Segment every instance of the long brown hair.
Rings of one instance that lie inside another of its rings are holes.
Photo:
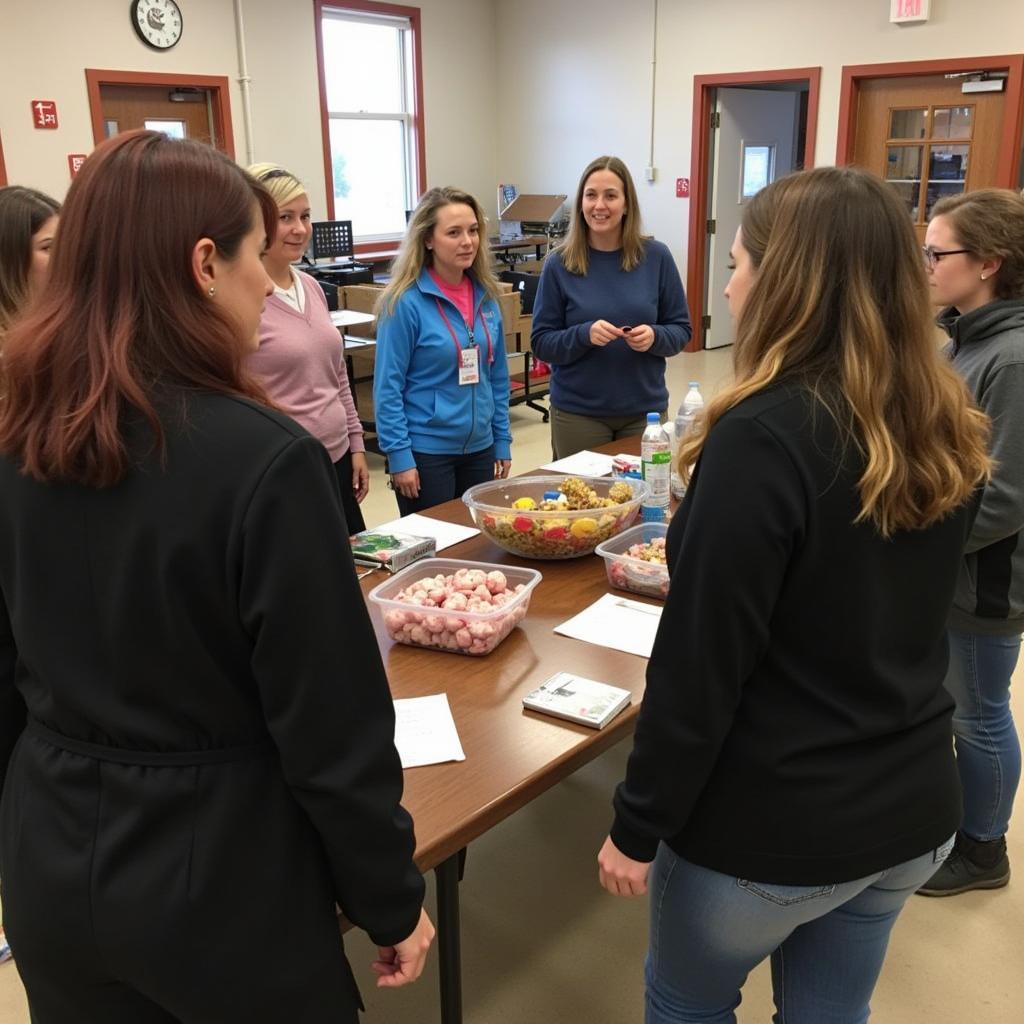
[[[940,216],[947,218],[961,248],[968,249],[979,260],[996,259],[1002,260],[999,269],[992,276],[995,299],[1024,299],[1024,196],[1008,189],[985,188],[941,199],[933,207],[932,218]]]
[[[856,445],[865,462],[858,486],[861,506],[856,522],[871,521],[884,538],[898,530],[928,527],[964,503],[989,472],[987,418],[973,406],[963,382],[944,359],[934,341],[933,317],[919,246],[906,211],[890,187],[870,173],[851,168],[821,168],[785,177],[757,194],[746,207],[740,235],[757,273],[738,320],[734,356],[735,382],[708,404],[693,436],[680,446],[680,469],[685,471],[696,459],[717,420],[743,400],[778,382],[794,382],[810,388],[834,417],[846,442]]]
[[[462,204],[471,208],[479,226],[480,243],[469,272],[490,299],[497,300],[499,293],[498,283],[491,266],[491,256],[487,242],[486,219],[480,204],[472,194],[451,186],[433,188],[424,193],[412,214],[404,237],[392,267],[390,281],[377,302],[378,314],[391,315],[399,297],[417,282],[424,267],[432,266],[433,254],[426,246],[436,227],[439,212],[443,207],[454,204]]]
[[[579,180],[570,221],[570,227],[565,239],[558,248],[563,265],[571,274],[586,275],[589,264],[589,238],[587,225],[582,212],[582,200],[587,181],[594,172],[605,170],[614,173],[622,183],[625,202],[625,210],[622,221],[622,247],[621,268],[628,273],[642,262],[645,255],[643,242],[648,236],[643,235],[637,192],[631,175],[626,165],[620,158],[612,156],[602,156],[593,160],[584,170]]]
[[[0,409],[0,451],[19,460],[23,471],[41,481],[69,481],[99,487],[115,484],[129,469],[129,455],[123,435],[123,418],[131,407],[140,411],[152,428],[157,448],[163,451],[163,431],[153,402],[156,392],[169,386],[208,390],[265,400],[264,391],[243,369],[244,343],[233,319],[204,295],[192,273],[192,251],[200,238],[211,238],[222,258],[235,259],[242,241],[259,216],[272,240],[278,211],[270,196],[229,159],[205,144],[170,139],[161,133],[142,131],[121,134],[97,147],[74,180],[66,200],[46,293],[7,335],[4,351],[5,398]]]
[[[28,274],[32,259],[32,238],[50,218],[59,215],[61,205],[40,191],[20,186],[0,187],[0,338],[4,334],[17,314],[22,313],[28,294]]]

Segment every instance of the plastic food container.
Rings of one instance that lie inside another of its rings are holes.
[[[367,597],[380,608],[387,634],[396,642],[436,650],[477,656],[492,652],[526,615],[533,590],[542,577],[540,572],[531,568],[443,558],[421,559],[374,588]],[[457,591],[464,594],[468,603],[476,586],[484,586],[491,594],[510,594],[501,605],[485,610],[470,610],[456,600],[455,607],[437,606],[436,596],[439,591],[446,593],[444,578],[456,576],[460,571],[481,573],[485,579],[481,584],[479,575],[455,577],[463,582],[474,581],[471,589]],[[506,583],[503,591],[496,574],[500,574]],[[403,600],[398,596],[404,592],[414,600]],[[425,586],[429,580],[434,586]]]
[[[578,478],[595,491],[599,498],[606,498],[613,487],[625,484],[632,488],[632,499],[610,507],[591,509],[542,511],[535,509],[517,509],[512,506],[519,499],[529,498],[539,505],[546,492],[559,491],[569,478],[563,475],[538,475],[490,481],[473,486],[463,496],[477,527],[492,540],[507,551],[532,559],[568,559],[592,553],[598,545],[628,528],[637,517],[647,486],[643,480],[622,481],[609,478]]]
[[[665,523],[643,523],[629,529],[598,546],[596,553],[604,558],[609,584],[613,587],[646,596],[663,599],[667,596],[670,576],[667,565],[632,557],[627,552],[633,545],[650,543],[656,538],[665,538],[668,527]]]

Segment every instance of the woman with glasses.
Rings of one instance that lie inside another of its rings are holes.
[[[734,384],[710,402],[679,456],[683,473],[696,460],[685,497],[666,538],[672,582],[651,658],[626,779],[616,791],[614,825],[598,859],[602,884],[618,896],[652,893],[646,1022],[734,1022],[742,985],[755,965],[770,956],[778,1020],[835,1024],[866,1021],[892,927],[905,902],[949,852],[960,817],[959,783],[952,751],[952,700],[942,685],[948,661],[945,630],[969,519],[969,500],[988,470],[985,419],[935,345],[925,275],[913,226],[889,185],[857,168],[822,168],[784,178],[761,191],[745,207],[726,293],[736,324]]]
[[[363,434],[346,370],[341,336],[331,321],[323,291],[314,279],[292,265],[305,253],[312,233],[310,202],[304,185],[290,172],[273,164],[264,163],[251,166],[248,171],[269,191],[278,207],[278,233],[264,255],[264,266],[275,287],[261,318],[258,349],[249,356],[249,370],[259,377],[273,402],[323,443],[337,475],[349,535],[366,529],[359,505],[369,492],[369,476]]]
[[[47,276],[50,256],[61,206],[48,196],[36,190],[19,186],[0,187],[0,339],[30,299],[41,292]]]
[[[953,853],[919,892],[932,896],[948,896],[974,889],[994,889],[1008,883],[1010,870],[1005,838],[1021,771],[1021,747],[1010,709],[1010,680],[1019,656],[1024,620],[1024,198],[1010,190],[984,189],[943,199],[935,205],[924,248],[933,300],[946,308],[939,321],[951,337],[949,357],[992,422],[993,474],[983,491],[962,564],[949,629],[950,665],[945,684],[957,702],[953,721],[958,768],[964,792],[964,814]]]

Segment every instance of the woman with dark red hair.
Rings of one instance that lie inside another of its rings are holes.
[[[278,214],[267,192],[213,148],[138,131],[104,142],[86,162],[68,193],[48,291],[4,340],[5,399],[0,410],[0,753],[0,874],[5,922],[36,1024],[356,1021],[359,994],[341,947],[335,903],[380,946],[379,985],[401,985],[418,977],[434,931],[422,909],[423,881],[413,862],[413,822],[401,806],[402,778],[386,677],[355,575],[333,470],[322,444],[272,408],[244,368],[271,285],[260,261]],[[272,941],[273,964],[260,969]]]

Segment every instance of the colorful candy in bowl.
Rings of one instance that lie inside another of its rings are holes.
[[[642,481],[544,475],[489,481],[470,488],[463,496],[477,527],[504,550],[532,559],[567,559],[592,553],[598,545],[628,528],[636,519],[647,485]]]

